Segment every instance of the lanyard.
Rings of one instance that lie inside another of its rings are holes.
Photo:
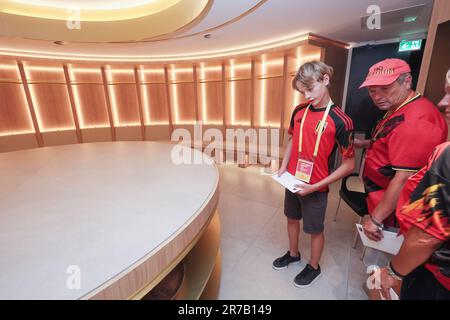
[[[416,93],[413,98],[409,98],[397,108],[392,112],[390,112],[386,113],[384,117],[380,120],[374,131],[373,137],[372,138],[372,142],[375,142],[380,133],[382,132],[385,126],[386,122],[385,120],[402,108],[416,99],[422,95],[420,93]]]
[[[318,154],[319,147],[321,138],[326,121],[327,118],[330,110],[333,105],[333,103],[330,99],[319,126],[318,131],[318,135],[316,139],[315,149],[313,154],[314,158],[316,158]],[[299,153],[303,152],[302,151],[303,133],[303,129],[306,118],[308,111],[311,106],[311,104],[309,104],[302,118],[301,126],[300,126],[299,147]]]

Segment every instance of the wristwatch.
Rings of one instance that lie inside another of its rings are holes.
[[[402,281],[404,277],[397,272],[393,269],[392,264],[390,261],[386,268],[389,275],[390,276],[396,280],[401,281]]]
[[[379,231],[382,231],[384,227],[384,224],[377,221],[370,215],[370,219],[374,225],[375,224],[377,226]]]

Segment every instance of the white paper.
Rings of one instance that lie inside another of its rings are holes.
[[[364,246],[368,247],[388,253],[393,255],[397,254],[404,240],[404,236],[398,236],[397,232],[388,231],[384,230],[382,231],[383,235],[383,239],[377,242],[369,239],[364,233],[362,225],[356,224],[357,229]]]
[[[295,185],[306,185],[306,183],[300,180],[299,180],[294,176],[288,172],[284,172],[279,178],[277,174],[272,175],[272,179],[273,179],[282,185],[286,188],[293,193],[296,193],[301,190],[301,187],[295,187]]]

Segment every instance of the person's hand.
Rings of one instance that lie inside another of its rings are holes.
[[[301,189],[296,193],[301,196],[305,196],[314,192],[317,191],[317,187],[315,185],[303,184],[299,184],[294,186],[295,187]]]
[[[380,292],[383,298],[387,300],[392,300],[391,294],[390,293],[390,289],[393,288],[400,287],[401,283],[402,282],[390,276],[388,271],[386,267],[381,269],[380,269],[377,276],[381,277],[380,278],[380,284],[381,288]]]
[[[379,229],[371,220],[372,219],[368,219],[364,224],[363,226],[363,230],[365,234],[369,239],[377,242],[381,240],[383,237],[382,233]]]
[[[287,171],[287,167],[283,166],[281,167],[280,167],[277,173],[278,175],[279,178],[283,173]]]
[[[363,148],[367,147],[367,141],[362,139],[359,139],[355,138],[354,141],[354,147],[360,149],[358,148]]]

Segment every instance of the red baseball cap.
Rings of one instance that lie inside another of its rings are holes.
[[[399,59],[386,59],[376,64],[371,67],[365,81],[360,87],[360,88],[372,86],[383,86],[391,84],[398,79],[400,75],[411,72],[411,69],[408,63],[403,60]]]

